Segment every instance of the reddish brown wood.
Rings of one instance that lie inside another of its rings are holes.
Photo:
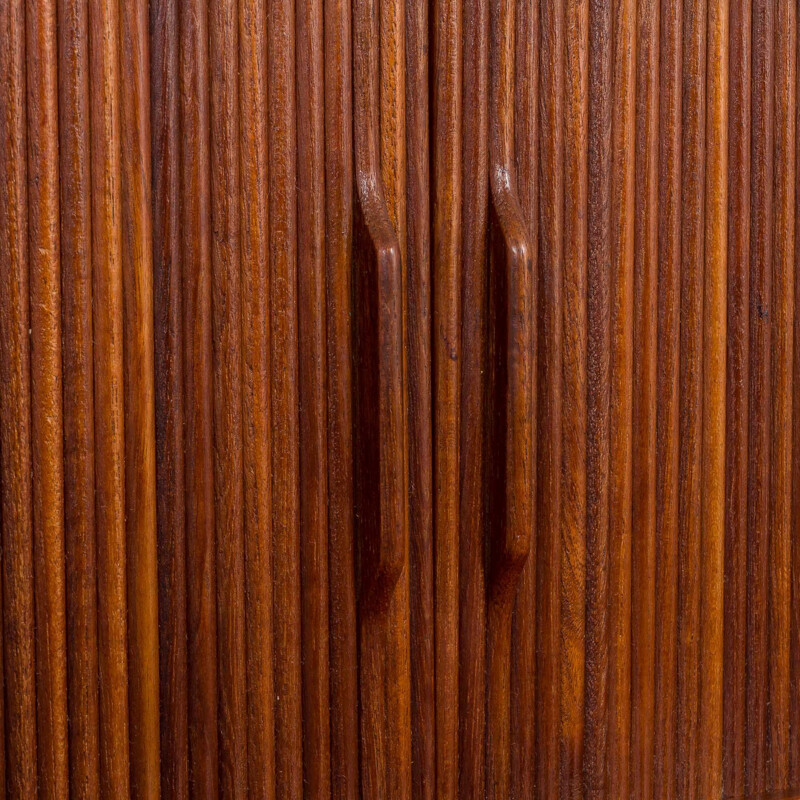
[[[120,5],[120,110],[124,372],[125,450],[125,518],[126,526],[131,792],[137,798],[160,797],[160,754],[157,588],[153,301],[153,271],[151,197],[150,106],[148,7],[144,1]]]
[[[220,797],[245,797],[247,787],[246,670],[244,588],[243,452],[241,374],[242,303],[239,202],[240,188],[238,66],[238,4],[229,0],[209,2],[209,61],[216,66],[210,73],[210,144],[212,241],[211,246],[214,404],[214,492],[217,584],[218,685],[219,787]]]
[[[586,486],[586,365],[587,331],[586,291],[587,282],[588,118],[588,92],[589,0],[568,3],[566,11],[565,82],[564,180],[571,190],[565,193],[563,298],[562,456],[561,583],[560,692],[561,721],[560,738],[560,791],[563,798],[582,797],[583,776],[585,681]]]
[[[351,34],[349,4],[344,0],[325,2],[324,32],[325,36],[326,228],[326,294],[328,397],[328,540],[330,585],[330,665],[331,789],[334,800],[351,800],[359,796],[359,749],[355,553],[353,533],[352,362],[351,306],[353,223],[353,193]]]
[[[150,5],[151,42],[150,52],[153,248],[153,278],[154,330],[161,333],[154,340],[155,383],[156,480],[156,510],[158,545],[158,600],[161,793],[170,800],[188,798],[188,698],[185,495],[183,365],[182,272],[180,224],[179,36],[178,3],[170,0]]]
[[[709,0],[706,52],[706,108],[705,239],[703,307],[703,412],[700,598],[699,638],[700,646],[698,719],[697,797],[718,797],[722,796],[723,638],[723,608],[725,495],[725,384],[721,378],[725,373],[726,356],[727,230],[728,198],[727,190],[728,124],[728,63],[725,57],[729,34],[728,3]]]
[[[304,794],[308,799],[330,797],[329,668],[328,645],[328,583],[326,415],[325,302],[324,284],[325,238],[323,75],[323,10],[321,1],[297,4],[297,55],[299,63],[308,65],[307,69],[298,71],[297,95],[298,225],[303,234],[298,241],[299,389],[300,415],[300,504],[302,610]]]
[[[792,540],[791,639],[789,761],[789,783],[793,786],[800,785],[800,535],[800,493],[792,492]],[[797,142],[795,153],[795,258],[794,265],[795,275],[794,342],[793,389],[792,486],[800,484],[800,427],[796,424],[800,419],[800,385],[797,380],[800,375],[800,312],[797,307],[800,300],[800,254],[797,249],[797,238],[800,233],[800,205],[797,201],[800,196],[800,171],[796,168],[800,160],[800,142],[795,135]],[[800,105],[797,101],[799,87],[795,84],[795,134],[800,126]],[[800,72],[795,64],[797,82],[800,83]]]
[[[699,649],[700,601],[701,513],[703,384],[704,193],[705,185],[705,98],[706,2],[700,7],[684,7],[682,205],[681,327],[680,332],[679,522],[678,533],[678,649],[676,726],[676,793],[687,798],[696,798],[698,769]]]
[[[654,720],[655,689],[654,681],[656,579],[656,454],[658,333],[657,328],[658,267],[659,111],[659,66],[660,8],[657,2],[649,0],[637,6],[636,52],[637,56],[636,91],[636,162],[633,329],[632,493],[631,628],[631,721],[630,794],[639,800],[650,800],[653,796]]]
[[[584,783],[587,800],[604,798],[606,787],[608,651],[608,530],[610,287],[609,265],[611,253],[610,204],[606,201],[611,185],[611,93],[612,57],[611,46],[612,20],[610,4],[592,1],[589,10],[589,99],[587,219],[587,440],[586,463],[587,480],[586,566]]]
[[[407,321],[409,548],[409,584],[411,659],[412,796],[420,800],[433,800],[436,784],[436,724],[434,604],[432,408],[431,237],[431,182],[429,72],[429,16],[432,5],[426,0],[412,0],[405,5],[406,59],[406,191],[407,213]],[[454,217],[456,235],[460,235],[461,219]],[[460,41],[453,41],[447,46],[459,50]],[[459,599],[457,595],[455,617],[459,619]],[[460,98],[461,84],[452,89]],[[459,485],[457,474],[451,486]],[[461,38],[462,29],[452,31]],[[442,33],[447,41],[448,31],[446,27]],[[438,74],[435,61],[432,74]]]
[[[607,769],[609,795],[624,797],[629,793],[631,663],[631,539],[632,455],[633,282],[634,261],[635,71],[636,50],[635,4],[629,0],[615,7],[613,30],[612,100],[614,111],[612,127],[611,220],[609,459],[609,527],[608,640],[609,644]]]
[[[528,557],[520,575],[512,623],[511,644],[511,797],[533,797],[535,773],[535,726],[531,722],[535,716],[536,576],[536,475],[534,470],[529,491],[535,503],[531,510],[530,533]],[[538,27],[539,5],[538,0],[515,3],[515,52],[514,141],[518,199],[526,227],[534,276],[538,275],[537,233],[538,229],[538,67],[539,55]],[[538,368],[537,326],[533,325],[531,333],[534,376]],[[531,388],[531,418],[537,419],[537,394],[535,380]],[[538,283],[535,277],[531,287],[531,302],[536,314]],[[533,433],[531,459],[536,463],[536,429]]]
[[[214,511],[211,292],[211,241],[209,149],[208,26],[206,0],[195,0],[180,6],[181,202],[183,297],[186,523],[189,740],[189,780],[194,794],[211,799],[218,794],[217,677],[217,640]]]
[[[62,347],[64,453],[64,519],[66,570],[68,743],[71,798],[97,798],[99,790],[97,602],[94,449],[91,223],[88,6],[82,2],[60,1],[58,12],[59,45],[59,127],[61,207]]]
[[[62,383],[61,360],[61,283],[59,217],[56,4],[52,2],[26,5],[26,42],[28,147],[28,225],[30,313],[30,368],[33,538],[34,548],[37,685],[37,748],[39,797],[63,798],[68,792],[66,639],[65,610]]]
[[[515,17],[513,4],[499,0],[490,4],[489,120],[490,258],[488,329],[488,374],[491,397],[487,409],[490,462],[486,479],[488,555],[487,608],[487,729],[486,762],[487,798],[508,798],[510,790],[511,712],[511,629],[515,595],[521,571],[528,556],[535,498],[530,490],[534,423],[532,411],[534,371],[532,340],[534,317],[531,249],[516,190],[513,112],[514,89],[513,74],[516,52],[513,45]]]
[[[361,768],[361,792],[366,799],[390,796],[406,797],[410,784],[410,734],[401,717],[403,664],[394,643],[402,632],[403,590],[407,585],[406,556],[407,551],[404,406],[403,399],[403,285],[401,249],[389,211],[398,207],[386,201],[382,158],[378,123],[383,96],[378,79],[378,18],[372,0],[359,0],[354,6],[354,117],[356,209],[354,251],[361,255],[354,263],[354,395],[353,418],[355,531],[359,553],[360,578],[358,615],[359,633]],[[397,186],[393,184],[391,198],[398,200]],[[380,437],[367,436],[370,429],[379,431]],[[390,72],[384,76],[391,89]]]
[[[295,63],[295,8],[292,0],[268,0],[267,84],[268,88],[269,159],[270,311],[272,440],[273,628],[273,659],[275,703],[275,785],[287,800],[300,800],[303,790],[301,652],[299,460],[297,273],[298,231],[295,187],[297,178],[296,146]]]
[[[34,589],[31,454],[30,340],[26,115],[25,5],[21,1],[4,4],[0,10],[0,79],[4,88],[0,116],[0,280],[4,288],[0,295],[0,459],[0,489],[2,496],[3,655],[4,666],[5,788],[12,795],[33,797],[37,789],[36,722],[34,663]]]
[[[654,677],[655,694],[654,723],[653,795],[656,800],[667,800],[675,795],[675,767],[677,683],[677,602],[678,576],[680,377],[680,282],[682,258],[681,243],[682,120],[681,113],[682,69],[682,7],[680,3],[662,3],[660,22],[659,137],[659,233],[657,394],[656,433],[656,582]]]
[[[244,533],[245,539],[245,610],[247,709],[247,783],[249,796],[269,800],[275,796],[274,701],[273,663],[272,589],[271,414],[269,312],[268,159],[267,105],[267,52],[266,3],[262,0],[249,1],[239,5],[239,86],[241,115],[239,136],[241,167],[240,195],[242,288],[242,399]]]
[[[725,797],[741,796],[744,792],[745,717],[746,713],[745,676],[747,609],[747,520],[748,426],[742,423],[748,416],[750,302],[749,291],[750,235],[750,111],[751,9],[749,0],[730,5],[730,61],[728,212],[728,334],[727,357],[726,434],[725,606],[724,627],[723,784]]]
[[[95,87],[91,96],[92,231],[95,422],[95,484],[98,590],[100,796],[106,798],[129,792],[128,658],[127,653],[124,422],[124,388],[121,160],[119,38],[119,15],[117,5],[106,0],[91,0],[89,25],[96,34],[90,38],[90,85]]]
[[[436,733],[435,790],[437,798],[456,800],[458,785],[458,722],[459,504],[458,493],[452,490],[459,480],[459,463],[461,326],[460,233],[462,198],[461,171],[462,9],[459,0],[440,0],[433,4],[433,67],[436,78],[432,99],[432,254],[432,339],[431,343],[433,427],[433,496],[435,679],[435,729]]]
[[[798,455],[797,176],[797,9],[791,0],[519,0],[208,0],[133,2],[47,0],[2,8],[0,96],[0,271],[0,471],[3,613],[0,784],[11,795],[381,798],[662,798],[776,796],[799,780],[800,634]]]
[[[410,667],[409,629],[410,613],[408,556],[409,544],[408,465],[408,405],[407,322],[408,296],[406,215],[405,86],[405,57],[404,0],[381,0],[379,12],[380,47],[378,62],[380,68],[379,81],[380,169],[389,219],[398,236],[399,254],[401,327],[399,341],[402,367],[400,389],[402,404],[399,439],[402,447],[402,478],[398,498],[391,500],[400,504],[402,517],[397,531],[402,565],[396,588],[390,600],[388,613],[389,625],[386,647],[387,665],[387,741],[390,747],[387,761],[389,795],[406,799],[411,788]]]
[[[792,427],[792,389],[794,286],[792,268],[795,262],[794,242],[795,174],[795,116],[793,110],[796,87],[796,5],[789,3],[778,3],[775,9],[774,76],[774,157],[777,166],[774,173],[773,226],[771,374],[772,421],[770,449],[769,554],[769,603],[768,607],[769,683],[768,693],[767,790],[780,791],[788,788],[789,768],[791,520],[791,440],[786,434]]]
[[[539,156],[538,330],[539,355],[537,361],[537,445],[536,518],[537,522],[536,673],[536,793],[541,799],[559,796],[559,760],[560,682],[559,653],[560,626],[561,488],[562,340],[563,312],[562,295],[564,212],[563,137],[565,1],[540,3]]]
[[[746,689],[745,788],[749,794],[766,791],[768,670],[769,503],[771,414],[760,410],[771,408],[770,354],[771,350],[772,266],[773,109],[774,105],[773,78],[774,4],[754,0],[752,7],[751,194],[750,307],[749,449],[748,496],[748,581]]]
[[[485,695],[486,637],[486,591],[484,522],[486,517],[483,478],[486,467],[484,446],[486,434],[485,420],[487,339],[487,257],[489,158],[488,150],[489,0],[465,4],[462,20],[464,42],[462,74],[464,89],[462,107],[471,111],[463,115],[462,154],[462,229],[461,420],[470,420],[460,428],[459,594],[459,796],[485,796],[486,699]]]

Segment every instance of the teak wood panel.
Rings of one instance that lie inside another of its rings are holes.
[[[0,729],[0,791],[9,798],[278,798],[320,800],[686,799],[791,797],[800,787],[800,255],[795,246],[800,214],[797,3],[787,0],[0,0]]]

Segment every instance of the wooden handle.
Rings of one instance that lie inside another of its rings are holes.
[[[501,536],[492,543],[492,588],[513,596],[513,589],[528,555],[532,520],[532,495],[530,491],[533,466],[533,285],[531,248],[516,189],[513,154],[513,85],[514,51],[513,43],[514,5],[510,0],[493,0],[491,5],[489,130],[490,138],[490,180],[491,206],[496,219],[498,256],[493,269],[505,270],[505,274],[495,274],[490,278],[497,288],[496,301],[506,306],[497,312],[505,327],[502,345],[505,349],[505,517]]]
[[[354,235],[354,336],[355,364],[354,429],[356,472],[356,522],[361,534],[361,596],[388,597],[395,585],[403,566],[404,493],[402,358],[402,285],[400,245],[389,216],[380,173],[378,103],[378,31],[374,0],[361,0],[354,4],[354,124],[356,181],[356,229]]]

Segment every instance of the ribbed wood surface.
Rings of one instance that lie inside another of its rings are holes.
[[[0,791],[9,798],[266,798],[270,800],[617,800],[789,797],[800,784],[800,249],[800,203],[797,2],[784,0],[0,0]]]

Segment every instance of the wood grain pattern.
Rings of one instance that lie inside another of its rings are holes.
[[[28,240],[29,254],[32,493],[36,623],[38,795],[49,798],[64,797],[68,792],[66,647],[65,608],[62,384],[61,361],[61,281],[59,223],[56,3],[37,3],[26,6],[26,40],[28,148]]]
[[[326,0],[324,9],[325,57],[325,173],[327,369],[328,543],[330,579],[330,652],[331,795],[334,800],[350,800],[359,796],[358,666],[357,653],[356,592],[353,504],[352,332],[350,323],[352,310],[353,180],[352,126],[351,21],[347,0]]]
[[[274,689],[272,651],[272,514],[270,473],[271,433],[269,298],[268,175],[266,5],[262,0],[239,3],[240,177],[240,195],[242,294],[242,443],[245,556],[245,612],[247,711],[247,787],[250,796],[271,800],[275,795],[274,764]]]
[[[152,186],[152,227],[154,329],[162,333],[154,340],[156,510],[158,549],[158,601],[160,736],[161,754],[160,787],[162,796],[174,800],[188,797],[188,698],[185,485],[183,367],[182,270],[180,227],[180,176],[179,57],[178,4],[170,0],[150,5],[150,54]]]
[[[730,4],[730,90],[728,136],[729,141],[728,206],[728,334],[727,338],[726,461],[725,582],[728,589],[725,593],[724,641],[724,695],[726,700],[723,711],[723,784],[725,797],[740,796],[744,791],[744,767],[746,703],[745,692],[747,604],[747,497],[748,473],[748,426],[739,422],[748,416],[750,302],[749,289],[750,241],[750,127],[751,9],[747,1]]]
[[[632,485],[631,622],[631,719],[630,792],[632,797],[649,800],[653,797],[654,721],[655,688],[654,681],[656,585],[656,460],[658,330],[657,325],[658,268],[659,66],[660,10],[657,3],[645,2],[637,5],[636,140],[636,161],[633,328]]]
[[[706,13],[693,14],[684,8],[683,82],[682,249],[680,294],[681,321],[680,346],[680,372],[678,578],[678,626],[676,790],[679,796],[696,797],[697,777],[700,642],[697,633],[700,622],[701,588],[700,561],[702,551],[701,500],[702,463],[704,270],[705,108],[706,77],[705,73]]]
[[[588,78],[589,2],[568,2],[566,7],[564,173],[565,183],[572,189],[565,193],[563,295],[562,458],[561,558],[560,751],[560,797],[575,798],[582,796],[584,734],[585,680],[586,486],[586,373],[587,327],[586,292],[587,283],[588,121]]]
[[[212,798],[218,794],[217,659],[216,579],[214,513],[211,282],[211,241],[209,147],[208,27],[207,6],[203,0],[180,5],[180,74],[182,281],[186,514],[188,694],[189,714],[189,783],[199,797]]]
[[[269,223],[270,303],[272,462],[273,618],[273,657],[275,708],[275,785],[287,800],[300,799],[303,789],[301,636],[300,555],[298,372],[297,243],[298,232],[295,187],[297,176],[296,146],[295,41],[295,6],[292,0],[270,0],[268,7],[267,79],[269,118]]]
[[[90,2],[90,27],[99,34],[90,38],[90,85],[97,87],[91,95],[92,231],[95,422],[95,490],[97,538],[100,759],[100,797],[129,793],[130,788],[126,576],[124,384],[121,152],[120,127],[119,9],[115,3],[104,0]]]
[[[539,202],[538,275],[537,444],[536,519],[537,523],[536,668],[536,796],[541,799],[559,796],[560,663],[559,657],[560,613],[562,418],[562,380],[564,185],[563,161],[564,145],[563,116],[565,89],[564,65],[565,1],[540,4],[539,101]]]
[[[584,783],[587,800],[605,797],[606,785],[608,653],[608,591],[609,569],[608,551],[610,316],[610,210],[612,109],[610,89],[612,72],[611,43],[612,26],[611,5],[592,1],[589,11],[589,100],[587,218],[587,433],[586,470],[587,494],[586,527],[586,573]]]
[[[88,5],[70,0],[58,4],[59,45],[59,138],[61,206],[62,350],[64,453],[64,522],[66,569],[67,657],[67,691],[69,726],[69,794],[75,798],[96,798],[99,791],[97,589],[96,563],[93,356],[92,317],[92,273]]]
[[[486,764],[487,798],[508,798],[510,790],[511,694],[511,633],[514,596],[529,550],[534,497],[530,490],[534,425],[533,405],[534,379],[532,342],[534,319],[531,249],[517,194],[513,140],[513,68],[516,58],[514,5],[503,1],[490,3],[489,140],[490,234],[488,345],[490,400],[487,407],[490,462],[487,477],[488,584],[487,589],[487,725]]]
[[[306,233],[298,240],[298,303],[300,442],[300,521],[301,543],[303,702],[304,768],[304,796],[310,798],[330,797],[330,734],[329,727],[328,582],[326,417],[325,300],[324,289],[325,233],[323,91],[322,2],[297,4],[297,55],[299,62],[309,65],[307,71],[298,73],[297,105],[298,129],[298,227]]]
[[[246,795],[247,779],[246,673],[245,654],[244,563],[241,367],[242,304],[239,199],[240,195],[238,65],[238,6],[229,0],[209,3],[209,59],[221,68],[212,70],[210,82],[211,241],[214,404],[214,485],[217,585],[217,619],[219,775],[220,797],[237,798]]]
[[[125,374],[125,512],[127,547],[127,578],[131,792],[137,798],[160,797],[160,756],[156,512],[153,299],[153,254],[152,250],[149,47],[149,20],[146,2],[122,4],[120,12],[122,241],[124,366]]]
[[[751,180],[750,324],[748,522],[748,595],[746,691],[745,789],[748,794],[766,791],[766,774],[768,658],[769,514],[769,480],[771,413],[759,411],[771,407],[770,352],[771,348],[772,266],[773,111],[775,94],[771,90],[773,75],[774,6],[754,1],[752,7]]]
[[[3,199],[0,203],[0,265],[3,290],[0,294],[0,437],[2,513],[3,634],[5,751],[5,789],[13,795],[33,797],[37,790],[35,661],[34,628],[33,519],[31,473],[31,422],[29,270],[26,117],[26,78],[25,5],[20,1],[3,5],[0,20],[0,78],[3,88],[3,102],[0,111],[0,185]]]
[[[800,375],[797,10],[794,0],[138,0],[10,0],[0,7],[0,611],[0,792],[11,797],[226,797],[419,800],[790,798],[800,783]]]
[[[768,662],[769,678],[768,696],[767,791],[780,791],[788,787],[789,769],[790,649],[791,501],[791,438],[784,433],[793,427],[791,383],[793,356],[794,283],[792,269],[795,263],[795,174],[795,115],[791,112],[795,102],[796,80],[796,5],[789,3],[778,3],[775,10],[774,75],[774,144],[773,227],[771,373],[771,410],[769,540]]]
[[[682,74],[682,5],[662,3],[659,94],[659,209],[658,338],[656,448],[656,595],[654,739],[653,797],[662,799],[675,797],[675,768],[677,680],[678,534],[679,519],[680,339],[680,282],[682,258],[681,243],[682,120],[681,111]]]
[[[620,2],[614,9],[613,31],[612,96],[614,115],[612,123],[611,220],[609,457],[609,513],[608,678],[608,730],[607,753],[608,791],[611,796],[627,796],[629,792],[631,650],[631,577],[632,413],[633,323],[635,114],[636,8],[634,2]]]
[[[432,5],[426,0],[413,0],[405,4],[406,63],[406,91],[407,313],[409,551],[409,585],[411,660],[411,726],[415,734],[412,738],[412,796],[421,800],[433,800],[436,784],[436,689],[435,684],[433,482],[432,423],[432,382],[431,191],[431,100],[428,96],[430,74],[437,74],[438,63],[429,56],[429,16]],[[449,89],[453,103],[459,102],[462,84],[458,81]],[[449,32],[446,24],[442,32],[446,42],[463,35],[461,29]],[[459,621],[459,598],[457,594],[455,612],[449,615]],[[461,235],[461,220],[456,218],[454,227],[457,236]],[[463,69],[459,57],[453,65],[451,57],[449,66]],[[456,277],[458,266],[452,265],[451,279]],[[449,45],[457,51],[460,43],[456,41]],[[461,547],[452,555],[460,559]],[[460,494],[454,499],[460,506]],[[457,127],[450,139],[460,132]],[[452,154],[458,160],[460,152]]]
[[[460,427],[459,587],[459,796],[485,796],[486,699],[485,694],[486,644],[486,576],[484,527],[486,516],[486,500],[483,487],[486,458],[484,452],[486,433],[485,407],[486,397],[489,157],[488,122],[489,0],[465,4],[463,11],[463,107],[470,111],[463,115],[462,156],[462,264],[461,381],[460,416],[469,422]]]
[[[459,502],[457,493],[447,488],[458,485],[459,475],[460,413],[459,393],[461,350],[460,224],[462,203],[461,163],[461,105],[462,35],[461,3],[456,0],[441,0],[433,4],[433,68],[436,79],[432,100],[432,129],[433,145],[431,175],[432,208],[431,255],[432,312],[431,326],[433,469],[434,614],[435,732],[436,736],[435,795],[444,800],[456,800],[458,785],[458,726]]]
[[[723,625],[725,489],[725,384],[719,377],[725,373],[727,307],[726,261],[727,251],[728,64],[724,56],[729,30],[728,3],[711,0],[708,5],[707,32],[706,103],[705,243],[703,301],[703,418],[701,523],[699,708],[698,713],[697,797],[722,796]]]
[[[530,724],[535,715],[536,623],[536,469],[531,476],[530,494],[534,501],[531,511],[529,549],[519,580],[512,621],[511,644],[511,797],[533,797],[535,773],[535,726]],[[517,193],[528,236],[533,275],[538,275],[538,127],[539,3],[535,0],[516,3],[515,29],[514,120],[514,138]],[[534,375],[538,374],[538,332],[535,324],[531,332]],[[537,387],[534,379],[531,389],[531,418],[537,419]],[[531,287],[531,302],[535,313],[537,308],[538,282],[535,277]],[[537,432],[534,425],[531,458],[536,463]]]

